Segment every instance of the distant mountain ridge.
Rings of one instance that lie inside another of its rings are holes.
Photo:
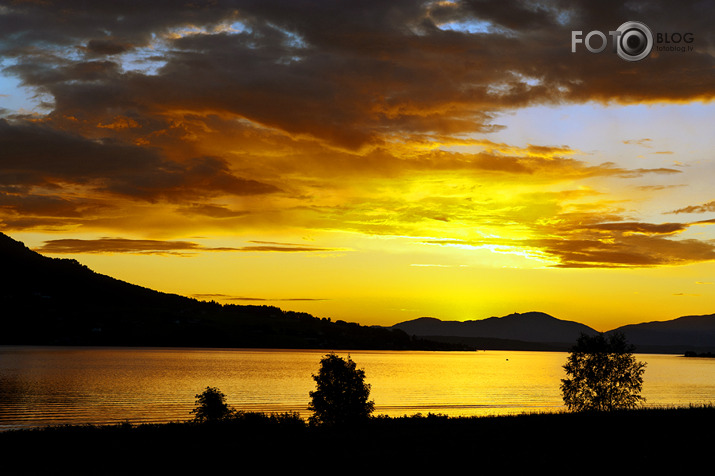
[[[429,316],[399,323],[391,327],[402,330],[411,335],[453,342],[467,343],[485,346],[517,347],[536,350],[546,349],[557,350],[567,350],[581,334],[594,335],[597,331],[585,325],[573,321],[561,320],[542,312],[528,312],[526,313],[515,313],[502,317],[492,317],[480,320],[458,321],[443,321]],[[669,321],[657,321],[623,326],[606,332],[622,332],[630,343],[636,346],[637,351],[646,352],[683,353],[687,351],[708,352],[715,350],[715,314],[696,316],[685,316]],[[490,339],[516,341],[508,344],[488,341]]]
[[[712,352],[715,347],[715,314],[699,315],[685,316],[666,321],[655,321],[623,326],[608,332],[619,331],[626,335],[629,341],[640,347],[662,346],[683,347],[688,347],[701,352]]]
[[[528,312],[526,313],[515,313],[502,317],[492,317],[481,320],[457,321],[443,321],[433,318],[420,318],[391,326],[413,335],[452,336],[510,339],[531,342],[553,343],[570,342],[575,342],[582,332],[591,335],[598,333],[593,329],[577,322],[561,320],[542,312]]]
[[[367,349],[454,350],[458,349],[569,350],[581,333],[596,334],[596,330],[577,322],[559,319],[542,312],[529,312],[469,321],[447,321],[425,317],[399,323],[389,327],[367,326],[315,317],[305,313],[286,311],[270,306],[223,305],[160,292],[121,281],[95,272],[73,259],[46,258],[0,232],[0,344],[174,346]],[[715,314],[622,326],[609,332],[619,331],[642,352],[682,353],[692,351],[700,353],[715,352]]]

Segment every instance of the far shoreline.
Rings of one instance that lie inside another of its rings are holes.
[[[569,353],[573,344],[558,344],[526,343],[531,345],[503,346],[499,345],[481,348],[423,349],[352,347],[264,347],[248,346],[242,347],[195,345],[169,345],[135,344],[59,343],[0,343],[0,348],[77,349],[124,349],[128,350],[137,349],[170,350],[204,350],[227,351],[233,350],[258,351],[294,351],[317,352],[374,352],[379,351],[402,352],[446,352],[453,353],[463,352],[474,353],[492,351],[533,352],[556,352]],[[671,347],[649,346],[636,349],[634,353],[639,354],[666,355],[680,355],[686,357],[692,357],[715,358],[715,352],[698,352],[691,350],[676,350]]]

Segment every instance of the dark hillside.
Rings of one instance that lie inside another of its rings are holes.
[[[620,331],[627,337],[628,341],[636,345],[640,349],[660,349],[675,348],[679,354],[686,351],[707,352],[715,352],[715,314],[708,315],[686,316],[667,321],[657,321],[625,326],[615,329],[611,332]]]
[[[159,292],[99,274],[72,259],[59,259],[42,256],[4,234],[0,234],[0,261],[2,268],[0,275],[0,344],[154,346],[243,347],[270,348],[395,349],[452,350],[464,347],[412,337],[403,332],[314,317],[308,314],[292,312],[269,306],[240,306],[198,301],[187,297]]]
[[[503,317],[492,317],[480,320],[460,321],[444,321],[433,318],[421,318],[396,324],[390,328],[403,330],[410,335],[446,342],[460,343],[480,349],[538,350],[569,351],[581,333],[592,335],[597,333],[594,329],[576,322],[558,319],[542,312],[512,313]],[[667,321],[649,322],[624,326],[607,332],[623,332],[629,343],[634,344],[637,352],[656,353],[715,352],[715,314],[698,316],[686,316]]]
[[[444,321],[433,318],[421,318],[396,324],[391,328],[402,330],[409,334],[437,340],[467,343],[478,348],[500,349],[505,348],[527,350],[567,350],[577,340],[581,333],[592,335],[597,331],[581,323],[558,319],[543,312],[529,312],[525,313],[515,313],[502,317],[492,317],[480,320],[458,321]]]

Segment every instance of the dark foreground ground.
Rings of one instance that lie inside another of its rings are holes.
[[[246,414],[235,422],[214,425],[183,423],[155,425],[96,427],[61,427],[0,433],[0,475],[71,475],[274,474],[285,471],[308,470],[315,474],[355,474],[369,472],[401,474],[412,472],[513,474],[536,469],[547,470],[549,474],[622,474],[657,470],[656,474],[709,474],[713,471],[715,406],[680,409],[654,409],[592,414],[538,414],[507,417],[451,418],[430,415],[421,417],[377,418],[362,426],[348,429],[329,429],[310,427],[293,418],[278,419],[258,414]]]

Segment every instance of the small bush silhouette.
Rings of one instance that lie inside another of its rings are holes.
[[[331,352],[321,359],[319,373],[312,376],[316,383],[316,390],[309,392],[311,399],[309,407],[314,413],[309,419],[310,424],[334,426],[357,423],[368,419],[374,408],[374,401],[369,401],[370,385],[365,383],[365,375],[364,370],[356,368],[356,363],[348,356],[347,361]]]
[[[194,420],[201,423],[208,422],[214,422],[227,419],[234,415],[235,411],[226,404],[226,396],[217,388],[207,386],[205,390],[201,393],[196,395],[196,407],[190,412],[194,414]]]

